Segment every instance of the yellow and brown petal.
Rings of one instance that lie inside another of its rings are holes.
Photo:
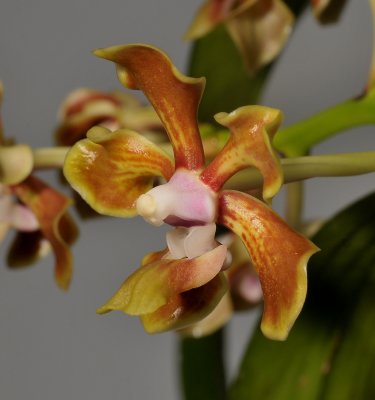
[[[15,250],[19,249],[19,244],[26,243],[31,248],[28,252],[28,259],[31,261],[35,260],[42,250],[42,245],[41,240],[44,238],[49,242],[53,250],[55,257],[55,278],[58,285],[63,289],[67,289],[70,283],[72,274],[72,256],[70,250],[70,246],[74,241],[77,235],[77,230],[73,222],[67,214],[67,209],[71,204],[71,200],[50,187],[36,177],[30,176],[24,181],[12,187],[12,192],[33,212],[39,223],[41,235],[34,234],[25,239],[25,237],[19,239],[15,246]],[[13,259],[13,263],[17,263],[17,259]]]
[[[235,191],[225,191],[220,194],[219,217],[217,222],[225,226],[241,238],[248,250],[255,268],[258,274],[262,287],[264,299],[264,309],[261,328],[263,332],[267,337],[278,340],[285,340],[304,303],[307,287],[307,277],[306,268],[307,262],[311,255],[319,250],[315,245],[291,228],[276,214],[262,202],[246,194]]]
[[[157,258],[161,256],[162,252],[150,258],[156,260],[148,264],[144,265],[127,278],[121,287],[107,303],[98,309],[98,313],[105,313],[114,310],[119,310],[131,315],[143,315],[153,313],[161,307],[167,304],[179,294],[202,286],[213,279],[220,271],[226,258],[226,247],[222,245],[200,256],[193,259],[184,258],[180,259]]]
[[[221,124],[229,128],[231,132],[231,136],[224,147],[202,173],[201,178],[204,183],[211,187],[214,191],[218,191],[231,176],[242,169],[249,167],[257,167],[263,176],[264,181],[263,186],[263,198],[267,201],[271,199],[279,190],[283,181],[283,175],[279,160],[277,155],[272,147],[271,142],[282,120],[282,113],[278,110],[272,108],[261,106],[245,106],[237,109],[230,114],[224,113],[220,113],[215,116],[216,120]]]
[[[107,128],[113,131],[122,128],[135,130],[141,133],[151,131],[162,132],[163,128],[159,118],[152,107],[142,105],[139,100],[134,97],[124,93],[118,92],[106,92],[85,88],[80,88],[69,94],[62,104],[59,113],[59,118],[60,124],[56,131],[56,140],[58,144],[68,146],[72,145],[79,140],[85,138],[88,130],[94,126],[99,125]]]
[[[177,330],[186,328],[204,319],[213,311],[225,294],[227,290],[227,281],[223,273],[220,273],[204,285],[178,294],[173,297],[165,304],[152,313],[142,315],[141,318],[144,328],[149,333],[157,333],[169,330]],[[208,326],[208,329],[213,329],[217,326]]]
[[[204,78],[193,78],[183,75],[172,63],[166,54],[154,47],[140,44],[118,46],[96,50],[95,55],[116,62],[119,80],[125,87],[142,90],[153,106],[160,118],[167,132],[173,147],[176,169],[181,167],[191,170],[200,170],[204,165],[204,154],[197,121],[197,111],[205,84]]]
[[[102,214],[116,216],[127,217],[136,215],[135,202],[140,195],[151,189],[155,177],[160,176],[168,179],[172,176],[174,169],[173,162],[159,147],[135,132],[123,129],[113,133],[102,127],[94,127],[87,133],[87,138],[76,143],[67,154],[64,166],[64,175],[73,188],[77,190],[83,198],[93,209]]]

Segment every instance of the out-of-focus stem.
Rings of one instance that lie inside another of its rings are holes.
[[[65,157],[70,147],[53,147],[49,148],[39,148],[33,150],[34,164],[34,169],[57,168],[62,168],[64,163]]]
[[[286,185],[286,195],[287,199],[286,206],[286,220],[288,224],[298,230],[300,229],[302,222],[303,204],[304,196],[304,192],[303,181],[293,182]]]
[[[354,127],[370,124],[375,124],[375,90],[371,90],[366,96],[356,99],[346,101],[338,104],[301,121],[280,130],[276,135],[273,141],[273,144],[277,150],[289,157],[299,156],[308,152],[313,146],[334,135]]]
[[[307,179],[317,177],[339,177],[359,175],[368,173],[375,172],[375,151],[364,152],[348,153],[330,155],[312,156],[298,157],[282,159],[281,162],[284,173],[284,183],[301,181]],[[250,190],[260,187],[263,181],[261,174],[254,168],[250,168],[242,171],[235,175],[226,183],[225,188]]]

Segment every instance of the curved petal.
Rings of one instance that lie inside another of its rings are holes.
[[[186,327],[179,330],[178,332],[181,336],[186,337],[191,337],[198,338],[206,336],[212,334],[226,324],[230,319],[233,313],[233,307],[230,293],[227,290],[213,310],[205,317],[192,324],[187,325]]]
[[[346,0],[311,0],[311,3],[315,17],[320,22],[324,24],[333,23],[337,21],[340,16],[342,10],[346,4]]]
[[[241,54],[248,71],[253,73],[263,66],[272,61],[280,52],[283,48],[291,32],[294,21],[293,13],[289,9],[282,0],[258,0],[253,7],[249,8],[226,21],[226,27],[233,41]]]
[[[230,114],[224,113],[219,113],[215,117],[218,122],[231,130],[231,135],[228,141],[224,147],[209,165],[201,174],[202,181],[212,188],[214,191],[218,191],[225,182],[234,174],[240,170],[254,165],[262,174],[264,179],[263,192],[263,196],[265,200],[269,200],[277,193],[281,186],[283,180],[282,171],[279,160],[271,145],[271,141],[281,122],[282,118],[282,113],[278,110],[261,106],[245,106],[237,109]]]
[[[69,244],[65,239],[67,235],[66,221],[64,216],[68,207],[71,205],[71,200],[48,186],[40,180],[31,176],[23,182],[17,185],[12,188],[17,197],[28,207],[29,207],[36,217],[39,223],[41,231],[45,239],[47,239],[51,245],[55,255],[55,278],[59,286],[63,289],[67,289],[71,280],[72,270],[72,256],[69,248]]]
[[[208,0],[201,7],[196,14],[188,30],[185,35],[185,38],[190,40],[199,38],[207,34],[215,28],[219,24],[244,11],[255,4],[259,0],[245,0],[241,1],[227,0]]]
[[[97,313],[105,313],[114,310],[120,310],[131,315],[142,315],[152,313],[162,306],[166,304],[178,294],[202,286],[215,277],[220,271],[226,256],[226,246],[220,246],[200,256],[193,259],[160,259],[144,266],[140,268],[127,279],[113,297],[104,305],[98,309]]]
[[[293,230],[270,209],[260,201],[244,193],[233,191],[224,191],[220,197],[218,222],[231,230],[242,238],[250,254],[262,286],[264,299],[264,310],[261,328],[265,336],[273,339],[284,340],[301,310],[306,296],[307,284],[306,264],[311,255],[319,250],[315,245],[298,233]]]
[[[71,185],[93,209],[102,214],[124,217],[136,216],[135,202],[140,195],[151,189],[154,176],[162,176],[166,179],[170,178],[174,170],[173,164],[169,157],[154,144],[135,132],[127,130],[119,130],[113,133],[103,127],[93,127],[88,133],[87,138],[76,143],[67,154],[63,171],[66,178]]]
[[[140,316],[145,330],[149,333],[157,333],[169,330],[181,329],[190,325],[196,323],[206,317],[217,305],[226,292],[227,288],[226,278],[223,273],[220,273],[206,284],[202,286],[179,294],[174,296],[164,305],[152,313]]]
[[[173,147],[175,159],[176,169],[182,167],[195,170],[204,167],[204,155],[197,122],[197,111],[204,87],[205,82],[203,78],[194,78],[188,77],[179,72],[165,53],[155,47],[137,44],[124,46],[116,46],[95,51],[97,56],[113,61],[117,64],[118,77],[121,83],[128,88],[142,90],[152,104],[163,123]]]

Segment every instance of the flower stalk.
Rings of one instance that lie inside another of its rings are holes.
[[[307,156],[286,158],[281,160],[281,164],[283,169],[285,183],[296,182],[317,177],[340,177],[360,175],[375,172],[375,151],[369,151],[367,152],[358,152],[329,155]],[[65,157],[70,147],[52,147],[50,148],[39,148],[33,150],[34,164],[34,169],[57,168],[62,168]],[[227,188],[245,188],[249,190],[261,187],[262,183],[262,178],[260,173],[254,168],[248,168],[230,179],[225,186]],[[163,149],[170,153],[169,145],[164,144]]]
[[[375,124],[375,115],[374,111],[375,103],[375,90],[371,90],[366,96],[355,99],[345,101],[337,104],[312,116],[280,130],[275,137],[273,144],[278,151],[282,152],[285,156],[292,157],[304,155],[315,145],[337,134],[357,126]]]

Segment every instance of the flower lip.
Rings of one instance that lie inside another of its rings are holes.
[[[165,223],[175,226],[182,226],[187,227],[203,225],[211,223],[215,221],[217,208],[217,196],[208,186],[204,184],[196,174],[190,171],[183,169],[178,169],[166,184],[155,187],[145,194],[141,195],[136,202],[136,207],[138,214],[142,216],[146,221],[153,225],[159,226]]]

